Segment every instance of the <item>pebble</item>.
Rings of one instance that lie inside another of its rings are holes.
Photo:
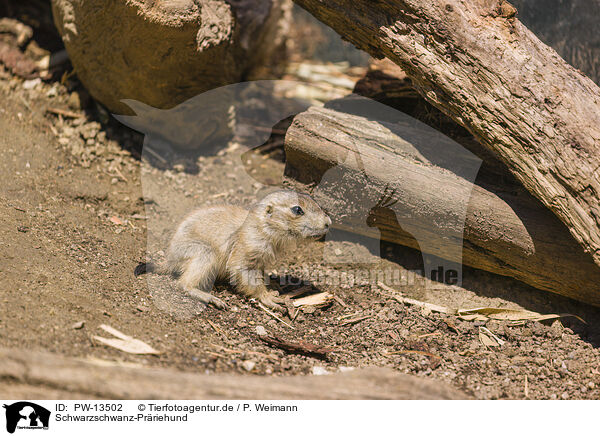
[[[80,321],[71,325],[72,330],[73,329],[77,329],[78,330],[83,328],[85,324],[85,321]]]
[[[256,364],[255,362],[250,360],[247,360],[242,362],[242,366],[245,370],[249,372],[253,370],[255,368]]]
[[[39,78],[35,78],[37,79],[28,80],[24,81],[22,87],[24,88],[22,89],[30,90],[34,88],[39,84],[41,83],[41,79]]]
[[[312,374],[315,375],[325,375],[330,373],[323,367],[318,366],[314,366],[312,369]]]
[[[266,329],[262,326],[258,325],[257,327],[256,325],[256,333],[260,336],[268,335],[267,334]]]

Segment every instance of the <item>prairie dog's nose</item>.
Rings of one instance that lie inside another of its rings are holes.
[[[332,223],[332,221],[330,217],[328,216],[327,215],[325,221],[324,226],[325,228],[329,228]]]

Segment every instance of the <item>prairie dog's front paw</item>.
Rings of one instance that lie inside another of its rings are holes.
[[[219,298],[215,296],[211,296],[210,301],[209,299],[209,304],[211,304],[217,308],[223,310],[224,310],[228,309],[228,305],[222,300]]]
[[[271,309],[282,313],[286,313],[287,309],[280,305],[285,301],[281,297],[274,295],[270,293],[265,293],[258,297],[258,301],[267,307]]]

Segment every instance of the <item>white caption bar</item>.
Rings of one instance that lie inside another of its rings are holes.
[[[130,432],[147,435],[161,434],[197,435],[236,431],[244,435],[287,435],[338,434],[345,435],[392,434],[412,435],[429,434],[460,435],[483,432],[487,435],[504,435],[508,432],[541,434],[546,431],[554,434],[594,428],[597,403],[586,401],[573,402],[511,401],[302,401],[154,401],[53,401],[1,400],[5,412],[0,420],[0,434],[31,435],[118,435]],[[45,430],[42,434],[34,430]]]

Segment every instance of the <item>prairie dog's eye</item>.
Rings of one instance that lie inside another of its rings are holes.
[[[294,214],[299,216],[304,215],[304,213],[303,209],[299,206],[295,206],[291,208],[291,209]]]

